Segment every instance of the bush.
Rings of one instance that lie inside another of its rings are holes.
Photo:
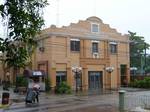
[[[46,92],[49,92],[51,89],[50,84],[50,80],[48,76],[45,80],[45,88]]]
[[[68,86],[66,82],[62,82],[59,86],[56,86],[55,91],[55,93],[62,94],[71,94],[71,87],[69,85]]]
[[[18,76],[17,78],[16,76],[16,85],[19,87],[27,87],[28,86],[28,82],[27,78],[26,78],[22,76]]]
[[[135,80],[128,85],[132,87],[143,88],[150,88],[150,77],[146,77],[142,80]]]
[[[22,76],[17,76],[16,78],[16,82],[15,83],[16,87],[14,88],[14,92],[17,93],[19,92],[19,87],[27,87],[28,85],[28,79]]]

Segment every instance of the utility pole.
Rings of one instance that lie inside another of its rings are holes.
[[[144,66],[144,73],[146,76],[146,42],[144,42],[144,61],[145,59]]]

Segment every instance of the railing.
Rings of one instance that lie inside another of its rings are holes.
[[[150,109],[150,95],[141,95],[131,94],[133,95],[129,94],[131,95],[126,94],[125,97],[125,110],[130,110],[136,107],[140,107]]]

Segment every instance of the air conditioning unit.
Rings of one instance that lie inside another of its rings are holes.
[[[45,48],[43,47],[39,47],[39,51],[44,52]]]
[[[93,53],[93,58],[99,58],[99,53]]]

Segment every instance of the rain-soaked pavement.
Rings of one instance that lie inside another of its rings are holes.
[[[117,94],[109,94],[105,95],[101,95],[87,96],[77,96],[73,95],[53,96],[52,95],[48,96],[44,96],[40,97],[40,103],[38,104],[33,104],[25,105],[25,103],[23,102],[18,103],[14,103],[7,109],[3,112],[85,112],[83,111],[88,112],[117,112],[117,103],[116,105],[117,99]],[[106,100],[106,95],[107,97],[107,99]]]
[[[40,103],[38,104],[34,103],[36,104],[25,105],[25,103],[24,102],[16,103],[13,102],[11,106],[7,109],[4,110],[4,112],[118,112],[118,92],[113,92],[112,94],[94,95],[87,96],[73,95],[51,95],[41,94],[40,97]],[[146,94],[150,95],[150,91],[135,91],[133,92],[129,92],[129,95],[133,96],[133,94],[140,95]],[[132,97],[131,98],[132,101]]]

